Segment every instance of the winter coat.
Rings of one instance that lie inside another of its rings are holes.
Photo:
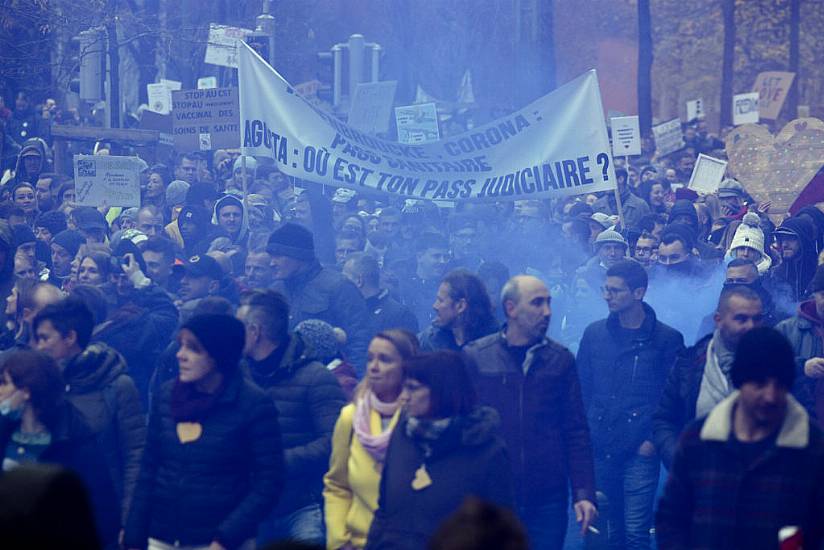
[[[711,334],[703,338],[693,346],[682,351],[676,359],[669,373],[657,408],[652,418],[652,428],[653,442],[660,457],[667,468],[671,466],[679,436],[685,427],[695,418],[697,402],[706,362],[708,346],[712,338]]]
[[[323,267],[316,260],[307,270],[287,280],[278,283],[274,289],[281,291],[287,299],[290,306],[290,328],[294,328],[300,322],[307,319],[319,319],[327,322],[333,326],[342,328],[347,333],[347,343],[344,350],[346,357],[355,365],[363,365],[366,361],[366,351],[371,335],[369,317],[364,299],[356,287],[339,273]]]
[[[329,550],[336,550],[349,542],[357,548],[364,548],[374,514],[377,509],[382,466],[367,452],[354,432],[353,424],[357,404],[351,403],[342,409],[334,430],[329,468],[324,477],[324,508],[327,537],[326,543]],[[377,436],[383,432],[381,415],[373,409],[370,416],[370,433]],[[388,425],[387,430],[394,430],[399,419],[400,407]]]
[[[824,332],[824,321],[820,320],[817,315],[814,300],[810,300],[800,304],[798,314],[779,323],[775,328],[788,339],[793,349],[796,363],[796,377],[792,393],[814,420],[820,421],[824,420],[824,382],[806,376],[804,372],[804,366],[807,360],[816,357],[824,357],[824,344],[821,339]]]
[[[78,409],[96,437],[104,456],[109,475],[114,485],[121,503],[121,518],[125,520],[139,471],[140,460],[146,437],[146,423],[135,384],[128,375],[125,361],[119,353],[101,343],[94,343],[66,363],[63,374],[66,385],[66,398]]]
[[[733,433],[733,410],[739,395],[735,392],[714,408],[707,418],[693,423],[685,432],[678,446],[663,497],[659,502],[656,523],[656,539],[661,550],[696,548],[732,548],[752,550],[778,548],[778,531],[785,526],[799,526],[803,534],[805,548],[820,548],[824,537],[824,435],[809,419],[803,407],[790,397],[785,418],[774,443],[753,462],[745,461]]]
[[[78,475],[86,488],[94,515],[98,537],[105,548],[116,543],[121,524],[118,499],[110,477],[102,474],[107,468],[102,450],[98,444],[92,430],[79,411],[67,401],[60,405],[58,417],[54,427],[50,429],[52,441],[39,457],[38,463],[60,465]],[[11,421],[5,416],[0,416],[0,448],[5,449],[19,424]]]
[[[249,224],[247,208],[244,202],[236,196],[232,195],[226,195],[216,201],[213,210],[211,223],[216,226],[220,226],[218,213],[221,208],[228,204],[239,206],[242,212],[241,225],[238,233],[233,240],[233,244],[246,245],[249,229]]]
[[[654,310],[643,302],[645,318],[634,339],[628,342],[624,336],[617,314],[610,314],[606,319],[592,323],[585,331],[576,357],[595,455],[599,459],[623,460],[634,454],[644,441],[652,440],[651,421],[663,391],[667,376],[677,356],[684,348],[683,338],[680,333],[657,320]]]
[[[392,434],[380,483],[379,505],[369,532],[366,548],[370,550],[418,550],[426,547],[426,543],[441,523],[457,510],[468,496],[474,496],[500,506],[513,507],[513,499],[509,457],[503,441],[495,433],[499,421],[497,413],[488,407],[481,407],[466,417],[453,419],[453,423],[434,444],[431,456],[426,458],[418,442],[406,433],[406,419],[402,420]],[[432,483],[418,490],[412,486],[422,465]]]
[[[214,407],[197,423],[201,426],[199,438],[184,444],[178,437],[176,420],[172,417],[171,399],[174,382],[165,384],[150,413],[149,434],[125,535],[126,548],[145,548],[148,536],[175,545],[207,546],[215,539],[227,548],[235,548],[255,535],[259,523],[277,500],[285,477],[277,411],[271,400],[252,382],[238,373],[229,377]]]
[[[346,400],[336,377],[322,364],[307,357],[305,344],[299,336],[292,335],[281,352],[276,351],[260,362],[247,357],[245,365],[252,378],[274,402],[279,412],[279,423],[282,436],[286,473],[286,484],[276,515],[286,514],[321,501],[322,479],[328,467],[331,448],[331,438],[338,415]]]
[[[400,288],[400,294],[403,304],[415,315],[419,327],[428,327],[431,323],[434,317],[432,306],[436,296],[440,283],[440,278],[433,280],[424,280],[420,278],[413,273],[413,274],[403,279]]]
[[[460,351],[464,347],[473,341],[480,338],[497,332],[499,328],[497,322],[494,318],[490,317],[486,323],[476,329],[475,333],[468,336],[467,341],[462,345],[458,345],[451,329],[439,327],[433,324],[418,335],[421,352],[428,352],[442,350]]]
[[[144,289],[136,290],[110,314],[108,320],[96,327],[92,340],[104,343],[121,353],[126,361],[128,372],[137,387],[144,410],[148,410],[148,397],[150,380],[157,362],[176,330],[178,321],[178,311],[165,291],[156,285],[152,285]]]
[[[568,350],[547,337],[528,350],[524,365],[518,365],[509,350],[504,331],[479,339],[464,348],[464,353],[474,362],[472,374],[480,403],[495,408],[501,416],[501,435],[506,442],[511,456],[516,498],[519,506],[540,505],[548,499],[548,493],[565,494],[571,482],[574,502],[585,499],[595,503],[594,472],[592,450],[574,357]]]
[[[818,261],[815,242],[809,233],[810,225],[802,218],[793,217],[783,220],[781,228],[790,230],[799,239],[800,249],[796,257],[790,260],[785,260],[770,271],[771,277],[776,280],[778,284],[785,283],[789,285],[792,299],[796,302],[801,301],[806,295],[808,286],[814,276]]]
[[[643,217],[651,213],[650,207],[647,202],[628,191],[621,196],[625,228],[636,229],[639,227],[640,221]],[[592,207],[594,212],[599,212],[611,215],[618,215],[616,200],[613,192],[611,192],[596,200]]]
[[[407,307],[391,297],[388,289],[384,289],[378,294],[366,299],[367,308],[371,318],[373,330],[376,333],[389,329],[400,328],[407,330],[413,333],[417,333],[419,325],[417,319],[412,311]]]

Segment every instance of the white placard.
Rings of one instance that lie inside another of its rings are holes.
[[[150,111],[165,115],[170,114],[172,105],[171,90],[163,83],[155,83],[151,84],[147,84],[148,106]]]
[[[676,118],[666,122],[652,127],[653,134],[656,146],[656,156],[660,158],[679,150],[684,147],[683,137],[680,119]]]
[[[237,68],[238,64],[238,60],[237,45],[238,41],[242,42],[247,35],[252,33],[252,30],[211,23],[210,26],[207,46],[205,56],[205,62],[215,65]]]
[[[436,105],[432,103],[426,103],[395,108],[395,116],[399,142],[407,144],[418,144],[434,142],[440,139]]]
[[[182,89],[182,82],[173,80],[164,79],[160,78],[160,83],[165,85],[170,91],[177,91]]]
[[[750,93],[738,94],[733,97],[733,125],[736,126],[743,124],[759,122],[759,92],[752,92]]]
[[[641,142],[638,116],[626,116],[611,118],[612,142],[613,156],[632,156],[641,154]]]
[[[720,183],[723,179],[726,171],[727,162],[723,160],[717,159],[700,153],[695,163],[688,186],[692,190],[708,194],[713,193],[717,191]]]
[[[687,107],[687,121],[690,122],[697,120],[704,119],[705,116],[703,100],[702,98],[698,98],[698,99],[687,101],[686,105]]]
[[[348,121],[349,125],[359,130],[373,134],[388,132],[394,99],[398,81],[383,81],[379,82],[358,84],[351,104]]]
[[[210,76],[206,77],[202,77],[197,80],[197,89],[210,89],[217,88],[217,78],[214,76]]]
[[[129,157],[94,155],[74,155],[74,172],[76,188],[76,204],[82,206],[139,207],[141,203],[140,188],[140,172],[146,164],[137,157]]]

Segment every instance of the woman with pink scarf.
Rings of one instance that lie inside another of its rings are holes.
[[[372,339],[368,348],[366,377],[356,390],[353,402],[343,408],[334,430],[329,470],[324,478],[325,517],[327,529],[327,548],[331,550],[363,548],[377,506],[380,478],[388,443],[400,413],[399,398],[403,379],[402,362],[418,353],[418,341],[414,335],[400,328],[381,332]]]

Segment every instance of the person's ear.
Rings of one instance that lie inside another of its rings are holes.
[[[71,347],[78,343],[78,336],[76,331],[72,329],[68,331],[64,338],[65,342]]]
[[[458,314],[461,314],[465,312],[468,308],[468,304],[466,300],[467,299],[461,298],[456,304],[455,308]]]
[[[215,280],[211,280],[209,284],[208,290],[209,294],[213,294],[217,292],[219,288],[219,282]]]
[[[643,300],[644,297],[646,292],[646,288],[640,287],[631,291],[635,300],[639,301]]]
[[[504,308],[507,319],[511,317],[516,305],[512,300],[506,300],[504,303]]]

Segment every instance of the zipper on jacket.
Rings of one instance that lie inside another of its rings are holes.
[[[634,382],[634,381],[637,369],[639,359],[639,355],[637,352],[634,357],[633,370],[632,369],[631,384],[635,383]]]

